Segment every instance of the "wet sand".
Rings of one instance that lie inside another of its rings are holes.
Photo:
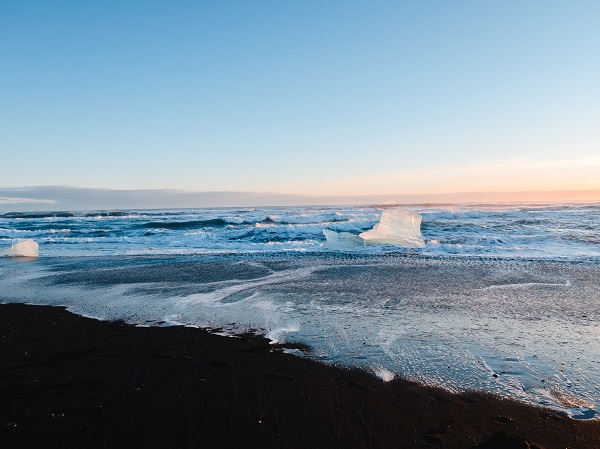
[[[265,338],[247,335],[236,338],[223,337],[198,329],[179,327],[138,328],[118,322],[103,322],[77,316],[55,306],[0,305],[0,448],[330,448],[600,448],[600,421],[577,421],[546,410],[476,393],[458,395],[400,380],[385,383],[365,372],[326,365],[285,353],[282,345],[271,345]]]

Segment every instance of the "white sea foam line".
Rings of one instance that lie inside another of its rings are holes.
[[[469,316],[469,321],[473,322],[476,320],[469,311],[463,311],[466,312]],[[354,311],[355,313],[354,305],[353,307],[349,307],[348,311],[350,312]],[[506,320],[504,320],[504,321],[506,325],[511,325],[509,324],[511,323]],[[440,374],[436,369],[435,373],[437,373],[437,377],[439,378],[439,374]],[[485,334],[489,336],[488,334],[490,332],[487,330],[486,329]],[[430,357],[434,355],[433,352],[431,356],[430,354]],[[482,336],[478,337],[481,338],[481,337]]]
[[[524,288],[540,286],[563,287],[570,287],[572,281],[568,280],[564,283],[551,283],[535,282],[523,283],[501,284],[488,286],[477,289],[479,291],[491,290],[507,288]]]
[[[316,266],[311,267],[281,271],[250,282],[245,282],[221,289],[206,293],[199,293],[177,298],[178,305],[183,308],[195,303],[215,303],[231,295],[245,291],[265,286],[287,282],[291,279],[295,280],[307,277],[322,267]]]
[[[385,382],[389,382],[391,381],[396,377],[395,374],[383,366],[377,366],[373,368],[373,373],[379,378]]]
[[[468,314],[470,315],[472,315],[470,313]],[[473,319],[472,316],[471,317],[471,319]],[[464,311],[467,312],[468,313],[468,311]],[[480,337],[481,339],[481,336]],[[489,338],[488,339],[489,341]],[[493,346],[492,345],[492,347],[493,347]],[[521,356],[521,358],[522,358],[522,357]]]
[[[545,373],[541,372],[531,364],[528,364],[521,353],[521,361],[523,366],[530,371],[524,373],[525,376],[534,378],[536,373],[543,378],[553,378],[562,379],[563,383],[559,380],[555,387],[557,393],[570,397],[575,402],[579,401],[588,405],[592,404],[596,401],[590,399],[588,391],[580,391],[576,394],[572,391],[567,390],[563,384],[566,382],[572,384],[566,375],[547,363],[545,365],[549,371]],[[526,393],[525,389],[525,385],[513,376],[510,376],[508,384],[504,387],[516,397],[528,402],[537,403],[544,402],[537,394],[531,394],[538,390],[538,388]],[[545,396],[550,402],[545,401],[546,405],[554,408],[565,409],[566,405],[551,394],[550,396]],[[545,353],[548,359],[552,360],[555,359]],[[588,380],[588,382],[583,382],[595,389]],[[496,347],[495,352],[499,352],[501,347]],[[532,351],[532,353],[539,353],[540,351]],[[502,376],[505,381],[507,376]],[[468,311],[465,312],[470,315]]]
[[[476,377],[476,371],[484,369],[477,361],[478,357],[467,347],[463,350],[464,352],[463,357],[454,357],[454,359],[449,366],[453,367],[453,371],[461,371],[461,365],[470,372],[471,370]],[[453,340],[456,342],[458,347],[462,347],[464,343],[464,338],[459,338],[450,331],[453,331],[455,326],[451,325],[444,330],[444,336]],[[472,388],[476,385],[471,384],[474,380],[463,379],[459,378],[449,380],[453,384],[458,384],[462,390]],[[447,376],[438,371],[437,368],[431,368],[434,370],[433,374],[437,373],[438,381],[444,382],[444,380]],[[430,352],[429,357],[435,357],[435,353],[430,349],[427,351]],[[475,382],[480,384],[481,387],[482,385],[481,375],[478,382],[475,378]],[[467,310],[465,313],[470,316],[470,322],[474,319]],[[472,361],[469,368],[468,358]],[[454,347],[454,351],[459,348]]]
[[[266,333],[265,336],[267,339],[271,340],[270,344],[274,344],[282,342],[285,340],[285,334],[292,332],[298,332],[300,329],[300,324],[296,323],[291,323],[286,326],[279,327],[271,330]]]
[[[586,370],[595,371],[599,373],[593,378],[600,379],[600,369],[594,366],[591,360],[581,351],[575,348],[571,348],[570,351],[577,353],[580,359],[584,359],[588,366],[587,366]],[[540,355],[544,357],[548,360],[545,364],[550,368],[548,361],[554,361],[554,363],[558,363],[558,361],[541,348],[535,349],[531,348],[531,353],[541,354],[537,356],[541,360]],[[587,374],[583,373],[578,374],[586,378],[591,377]]]
[[[568,395],[573,395],[573,397],[578,398],[587,404],[586,406],[595,409],[599,399],[600,390],[598,384],[598,375],[592,376],[591,373],[587,373],[578,366],[572,366],[567,363],[564,367],[565,371],[560,373],[557,379],[562,392]],[[597,368],[589,366],[588,369],[597,371]]]

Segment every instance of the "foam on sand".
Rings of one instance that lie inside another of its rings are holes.
[[[38,257],[38,244],[32,239],[28,239],[15,244],[1,253],[0,252],[0,256],[9,257]]]
[[[286,334],[294,332],[298,332],[300,330],[300,326],[296,323],[290,325],[273,329],[266,333],[265,337],[270,340],[270,344],[276,344],[285,342],[285,338]]]
[[[395,374],[386,368],[382,366],[377,366],[372,369],[375,376],[379,378],[383,381],[388,382],[392,381],[396,377]]]
[[[371,230],[364,232],[359,235],[367,245],[392,244],[407,247],[423,247],[424,245],[420,229],[422,218],[419,214],[407,209],[399,208],[394,209],[388,209],[383,211],[380,222],[375,225]]]

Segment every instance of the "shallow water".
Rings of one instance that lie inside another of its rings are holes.
[[[40,257],[36,260],[0,258],[0,301],[66,305],[77,313],[104,319],[121,319],[139,325],[164,325],[181,324],[217,328],[226,333],[253,331],[265,333],[270,339],[300,341],[312,346],[312,357],[331,363],[364,367],[387,381],[397,375],[456,391],[478,390],[557,409],[577,418],[594,418],[600,405],[600,269],[594,224],[599,223],[597,205],[536,208],[491,207],[469,210],[415,209],[423,215],[424,248],[366,247],[348,251],[331,251],[324,244],[323,228],[358,233],[376,224],[379,209],[286,209],[274,210],[214,211],[154,211],[119,216],[2,218],[0,232],[36,238],[40,243]],[[96,236],[86,243],[48,236],[58,220],[65,227],[70,219],[72,232],[89,233],[89,227],[107,219],[111,236]],[[202,237],[195,241],[190,227],[202,226]],[[237,217],[242,223],[223,225]],[[152,233],[158,229],[165,239]],[[214,242],[205,235],[212,231]],[[274,230],[263,233],[263,226]]]

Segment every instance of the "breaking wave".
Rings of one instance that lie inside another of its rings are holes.
[[[228,222],[222,219],[210,219],[208,220],[195,220],[187,221],[165,222],[149,222],[138,225],[138,227],[143,228],[165,229],[180,230],[194,229],[212,227],[221,227],[225,226],[229,224]]]
[[[12,212],[4,214],[0,217],[10,219],[29,219],[52,218],[71,218],[77,215],[73,212],[54,212],[40,213],[18,212]]]
[[[600,208],[597,204],[541,207],[537,205],[524,207],[519,205],[449,206],[414,206],[407,208],[345,207],[309,207],[233,209],[63,211],[53,212],[14,212],[0,215],[1,240],[8,245],[31,237],[39,243],[43,254],[82,254],[165,253],[197,251],[241,252],[248,251],[356,251],[368,253],[387,252],[411,252],[430,256],[525,258],[561,258],[567,260],[588,260],[600,257],[600,235],[598,231]]]

